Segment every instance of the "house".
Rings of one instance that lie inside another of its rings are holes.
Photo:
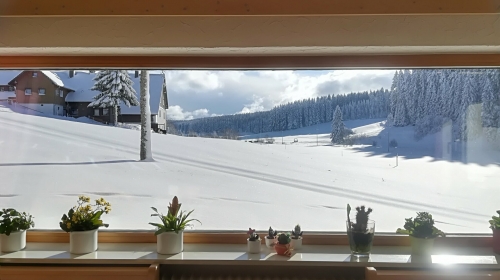
[[[88,71],[31,71],[25,70],[10,74],[15,77],[10,79],[7,85],[15,88],[15,99],[20,105],[42,113],[57,115],[66,115],[74,117],[88,117],[101,122],[106,123],[110,122],[112,109],[108,108],[93,108],[88,106],[99,92],[90,90],[94,84],[95,73],[91,73]],[[168,101],[165,78],[164,74],[150,73],[150,99],[151,121],[152,128],[156,131],[166,132],[166,111],[168,108]],[[140,106],[134,106],[129,107],[123,104],[119,108],[119,112],[118,121],[126,123],[140,123]],[[139,98],[140,92],[140,87],[138,71],[129,73],[133,82],[133,86]],[[1,75],[8,76],[7,72]]]
[[[15,100],[16,95],[15,92],[15,88],[12,86],[8,84],[14,77],[18,75],[20,71],[0,71],[0,101],[11,101]]]
[[[34,70],[25,71],[21,71],[7,83],[9,85],[15,88],[15,99],[16,103],[24,107],[40,113],[55,115],[64,115],[65,98],[69,92],[74,90],[65,85],[56,74],[50,71]]]

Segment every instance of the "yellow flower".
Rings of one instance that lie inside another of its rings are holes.
[[[69,230],[71,228],[71,224],[69,221],[66,225]]]
[[[111,207],[110,206],[106,206],[104,212],[105,210],[106,215],[107,214],[111,211]]]
[[[83,202],[88,202],[86,203],[90,202],[90,197],[81,195],[79,196],[79,200]]]
[[[90,212],[92,210],[91,205],[86,205],[85,207],[85,211],[88,212]]]
[[[74,222],[78,221],[77,220],[77,216],[75,215],[73,215],[72,220]]]

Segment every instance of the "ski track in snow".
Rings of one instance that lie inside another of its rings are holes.
[[[399,166],[394,168],[394,158],[369,153],[358,147],[348,148],[327,146],[329,134],[313,135],[302,135],[304,128],[297,132],[289,131],[284,139],[289,143],[298,138],[299,142],[292,145],[262,145],[229,140],[193,138],[153,134],[152,142],[154,162],[139,162],[139,131],[19,114],[6,114],[4,109],[0,114],[0,179],[3,185],[0,201],[1,207],[17,207],[34,215],[37,228],[57,228],[59,217],[75,204],[76,195],[87,194],[95,198],[103,196],[113,204],[113,210],[110,215],[104,217],[111,225],[110,229],[152,229],[148,225],[151,205],[165,212],[172,195],[178,195],[185,210],[196,209],[192,216],[201,220],[203,225],[195,224],[196,229],[217,229],[240,230],[250,227],[265,230],[271,225],[282,230],[290,229],[298,222],[305,230],[345,231],[345,205],[349,202],[352,206],[362,204],[374,208],[372,219],[377,220],[377,231],[393,232],[404,224],[404,218],[414,216],[416,211],[430,211],[445,232],[489,232],[487,220],[498,207],[495,198],[499,196],[500,168],[493,165],[483,166],[444,161],[433,162],[426,158],[399,159]],[[378,119],[349,122],[356,133],[377,137],[383,130]],[[394,135],[407,136],[409,128],[394,129]],[[272,136],[279,142],[280,134],[275,132]],[[322,145],[315,147],[316,139],[321,139]],[[255,135],[245,137],[249,139],[265,136]],[[427,142],[418,143],[423,150]],[[312,127],[310,131],[321,129]]]

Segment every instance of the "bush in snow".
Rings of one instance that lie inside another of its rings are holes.
[[[393,139],[389,142],[389,146],[393,148],[397,148],[398,146],[398,144],[396,140],[394,139]]]

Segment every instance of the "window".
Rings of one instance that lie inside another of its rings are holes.
[[[32,77],[35,78],[36,78],[38,73],[36,72],[32,72]]]
[[[0,87],[0,91],[3,91],[1,92],[5,91],[5,88],[4,87]]]
[[[129,164],[137,157],[140,135],[134,125],[140,122],[139,107],[122,106],[120,119],[128,129],[96,124],[101,115],[110,115],[109,108],[86,108],[92,97],[78,105],[95,118],[84,124],[33,116],[27,125],[25,115],[9,114],[21,131],[29,128],[30,134],[9,132],[9,140],[0,145],[0,163],[18,162],[50,164],[18,166],[12,170],[6,183],[16,188],[21,196],[4,198],[5,204],[22,205],[23,193],[42,194],[42,190],[52,190],[44,196],[54,202],[52,208],[30,204],[34,217],[54,216],[35,220],[37,228],[56,228],[59,217],[75,204],[76,197],[63,195],[95,192],[91,199],[103,197],[114,206],[110,216],[102,217],[105,222],[110,221],[112,230],[148,229],[151,205],[165,213],[169,200],[177,194],[184,210],[195,210],[191,217],[199,219],[203,224],[194,223],[194,230],[243,230],[248,227],[264,230],[271,226],[280,230],[291,230],[298,222],[305,231],[345,232],[346,205],[363,205],[373,208],[371,219],[376,220],[377,233],[392,233],[417,212],[427,211],[433,214],[437,227],[447,233],[491,233],[487,222],[498,208],[500,173],[500,69],[408,69],[374,70],[257,71],[168,71],[170,92],[175,92],[177,97],[170,99],[168,132],[177,136],[152,135],[152,151],[156,166]],[[151,115],[165,116],[154,93],[156,77],[151,76]],[[52,148],[24,150],[38,143],[45,143],[49,140]],[[53,176],[65,159],[71,163],[64,167],[64,176]],[[37,173],[37,186],[25,175],[27,171]],[[94,74],[89,74],[84,91],[93,83]],[[66,142],[73,138],[78,140],[78,149]],[[102,185],[102,193],[97,192],[94,184]],[[2,129],[9,129],[0,121],[0,138]],[[199,96],[192,92],[207,93]]]
[[[59,96],[62,97],[63,97],[64,91],[61,89],[59,89]]]
[[[43,88],[39,88],[38,93],[40,95],[45,95],[45,89]]]
[[[14,91],[14,87],[10,86],[9,87],[9,91]]]
[[[30,88],[26,88],[25,91],[25,95],[31,95],[31,89]]]

